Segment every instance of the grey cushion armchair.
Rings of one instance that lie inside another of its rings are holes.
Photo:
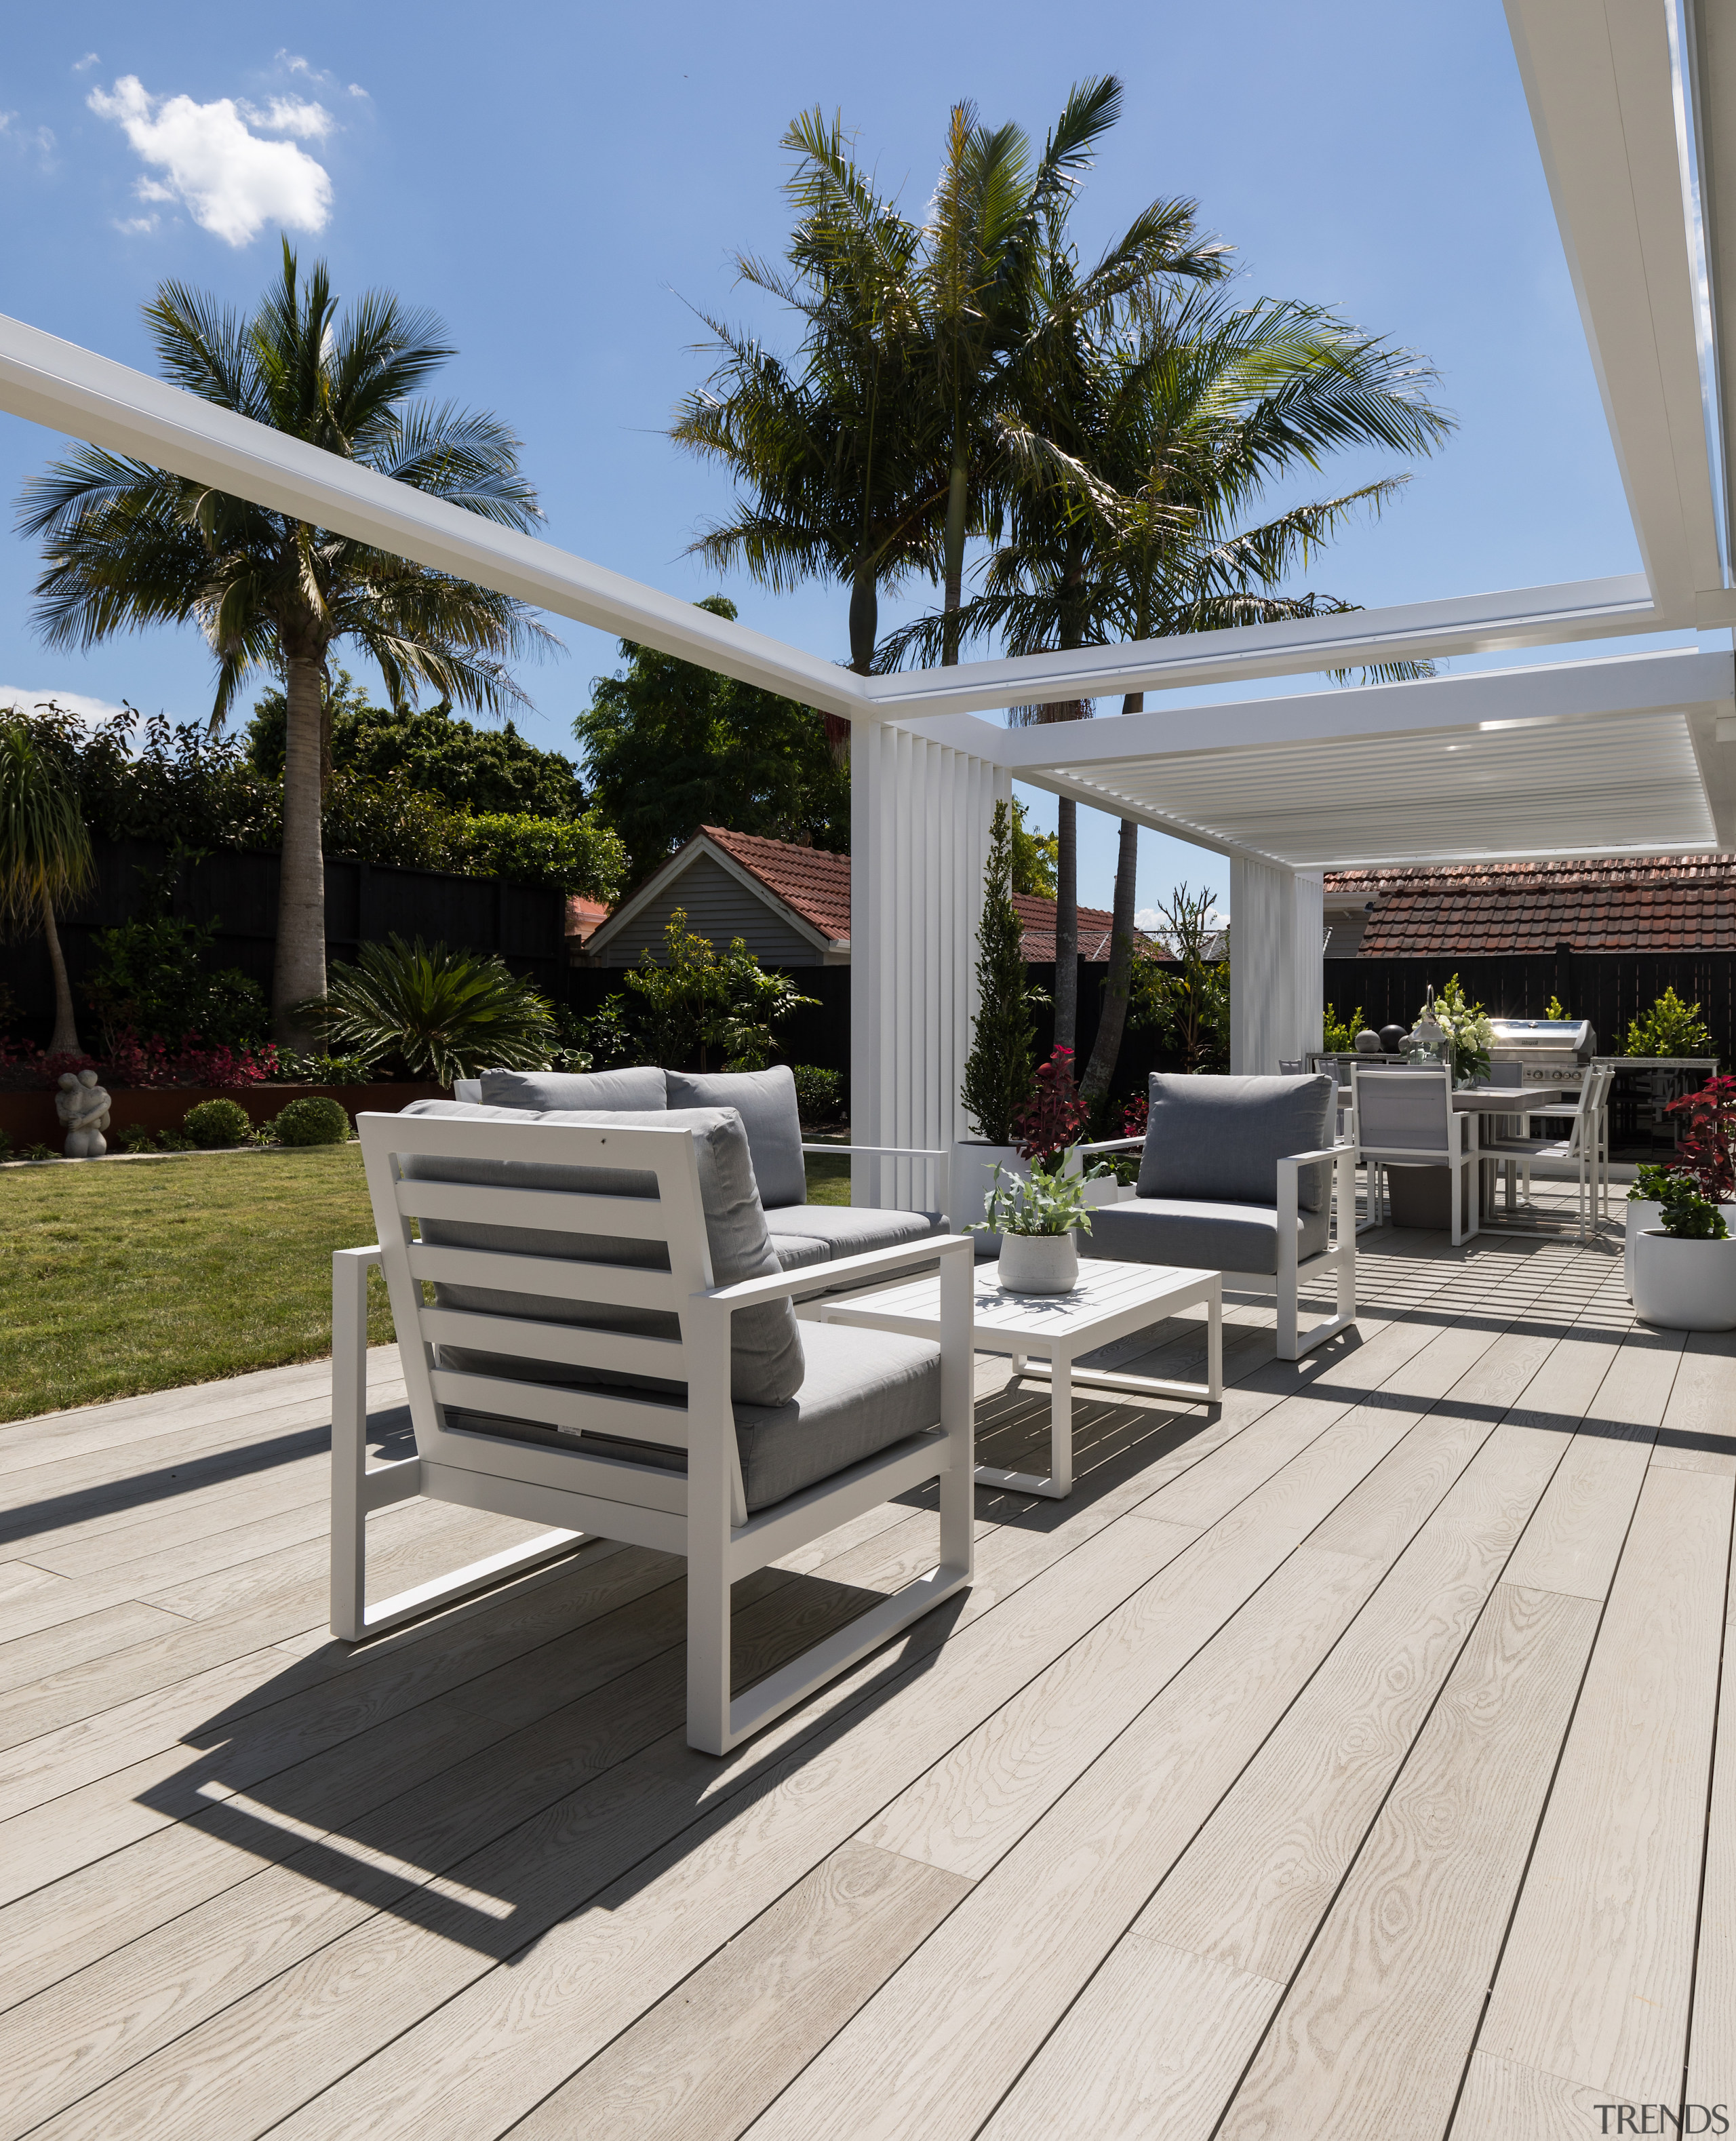
[[[1104,1259],[1221,1270],[1233,1283],[1276,1293],[1278,1356],[1291,1361],[1355,1322],[1355,1147],[1330,1141],[1336,1088],[1330,1076],[1185,1076],[1152,1074],[1145,1138],[1114,1143],[1144,1145],[1135,1198],[1094,1210],[1092,1231],[1082,1239],[1086,1254]],[[1304,1334],[1299,1331],[1298,1296],[1304,1284],[1330,1277],[1335,1282],[1335,1313]]]
[[[485,1590],[568,1552],[584,1533],[686,1555],[689,1742],[720,1755],[971,1581],[972,1548],[971,1243],[946,1236],[840,1262],[838,1272],[859,1285],[937,1262],[942,1282],[941,1341],[795,1322],[796,1277],[781,1270],[760,1203],[740,1116],[730,1109],[539,1110],[440,1101],[358,1120],[379,1246],[339,1252],[334,1260],[332,1629],[352,1641]],[[730,1689],[730,1585],[868,1509],[932,1483],[939,1487],[942,1546],[938,1564],[739,1696]],[[366,1603],[366,1514],[415,1494],[560,1528],[372,1608]],[[366,1445],[366,1276],[371,1262],[385,1268],[416,1443],[414,1458],[369,1469]]]
[[[946,1216],[937,1210],[907,1210],[883,1207],[809,1205],[806,1201],[804,1155],[811,1152],[843,1155],[874,1149],[804,1144],[793,1076],[788,1066],[777,1066],[760,1072],[706,1074],[667,1071],[654,1066],[588,1073],[488,1071],[479,1080],[458,1082],[455,1100],[536,1112],[605,1110],[639,1110],[734,1108],[741,1118],[761,1206],[779,1267],[786,1271],[812,1270],[844,1258],[928,1238],[943,1230]],[[912,1151],[904,1156],[938,1159],[941,1154]]]

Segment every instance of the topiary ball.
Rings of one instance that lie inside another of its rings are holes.
[[[350,1120],[340,1103],[327,1095],[302,1096],[288,1103],[277,1118],[273,1128],[280,1144],[293,1146],[317,1146],[345,1143],[350,1136]]]
[[[249,1117],[238,1102],[224,1098],[215,1098],[194,1105],[184,1116],[183,1128],[196,1145],[203,1149],[229,1148],[244,1144],[251,1134],[252,1126]]]

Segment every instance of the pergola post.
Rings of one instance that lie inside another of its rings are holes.
[[[1281,1060],[1301,1060],[1321,1046],[1323,1034],[1323,876],[1320,872],[1296,872],[1232,858],[1231,869],[1231,1069],[1236,1074],[1275,1075]]]
[[[853,1144],[944,1150],[966,1133],[958,1095],[975,1007],[976,935],[993,806],[1011,796],[1011,775],[982,758],[930,741],[890,724],[858,722],[852,738],[851,1126]],[[899,1208],[943,1209],[947,1189],[945,1163],[858,1157],[852,1162],[852,1202]]]

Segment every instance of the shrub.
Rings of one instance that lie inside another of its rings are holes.
[[[1055,1169],[1068,1149],[1084,1136],[1089,1112],[1079,1094],[1073,1070],[1074,1051],[1060,1046],[1036,1071],[1035,1090],[1030,1100],[1015,1115],[1013,1126],[1022,1159]]]
[[[1364,1011],[1360,1005],[1347,1020],[1340,1020],[1332,1007],[1328,1005],[1325,1011],[1322,1046],[1323,1052],[1347,1053],[1354,1051],[1356,1036],[1364,1027]]]
[[[764,969],[740,937],[720,956],[709,939],[686,929],[685,910],[676,908],[666,926],[664,954],[661,960],[646,947],[636,967],[623,977],[639,1002],[638,1022],[650,1061],[678,1070],[694,1063],[704,1071],[710,1048],[720,1049],[727,1071],[764,1069],[775,1046],[774,1027],[795,1008],[818,1002],[799,995],[788,974]]]
[[[1035,1032],[1030,1016],[1021,925],[1013,902],[1013,818],[1005,801],[995,805],[978,938],[976,971],[979,1002],[960,1093],[961,1106],[983,1141],[993,1145],[1011,1143],[1014,1115],[1031,1095]]]
[[[1670,986],[1643,1016],[1631,1021],[1621,1052],[1626,1056],[1659,1059],[1713,1056],[1717,1053],[1712,1036],[1700,1019],[1700,1005],[1684,1006]]]
[[[119,1141],[121,1149],[127,1153],[150,1153],[158,1149],[157,1143],[150,1130],[142,1124],[133,1124],[121,1133]]]
[[[325,1085],[360,1085],[370,1082],[371,1075],[367,1062],[360,1056],[304,1055],[288,1048],[276,1048],[270,1051],[272,1066],[268,1074],[273,1082]]]
[[[341,1104],[327,1095],[306,1095],[289,1102],[270,1126],[279,1143],[289,1146],[315,1146],[342,1144],[348,1139],[352,1125]]]
[[[93,940],[95,962],[85,991],[100,1019],[106,1047],[111,1056],[122,1033],[141,1033],[175,1041],[195,1037],[208,1046],[234,1048],[260,1041],[268,1026],[267,1006],[259,986],[236,968],[214,969],[211,962],[217,923],[198,924],[179,918],[160,915],[98,932]]]
[[[513,974],[499,957],[425,946],[420,937],[410,946],[395,934],[385,943],[364,945],[355,965],[333,963],[326,997],[301,1009],[322,1026],[332,1052],[357,1056],[376,1074],[382,1067],[448,1085],[489,1068],[539,1069],[547,1066],[553,1032],[553,1008],[529,984]]]
[[[13,1148],[10,1134],[2,1129],[0,1129],[0,1161],[11,1158]]]
[[[184,1132],[200,1149],[234,1147],[248,1141],[253,1127],[246,1111],[235,1101],[223,1098],[214,1098],[189,1108],[184,1119]]]
[[[47,1144],[39,1141],[25,1145],[19,1157],[28,1161],[42,1161],[53,1159],[64,1156],[56,1153]]]
[[[816,1123],[834,1120],[843,1111],[843,1075],[838,1071],[807,1065],[792,1066],[799,1117],[804,1123]]]

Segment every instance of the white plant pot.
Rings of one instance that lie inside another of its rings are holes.
[[[1701,1331],[1736,1330],[1736,1238],[1713,1241],[1675,1238],[1656,1228],[1637,1232],[1632,1238],[1633,1300],[1636,1315],[1645,1322],[1666,1328]]]
[[[1078,1254],[1075,1233],[1071,1232],[1059,1235],[1031,1235],[1006,1234],[1001,1237],[998,1267],[998,1282],[1006,1292],[1025,1294],[1054,1295],[1072,1292],[1078,1281]]]
[[[1004,1183],[1009,1176],[1027,1176],[1029,1165],[1020,1158],[1017,1146],[957,1140],[952,1148],[947,1194],[947,1213],[954,1233],[984,1219],[986,1202],[994,1185],[994,1170],[998,1162]],[[1001,1238],[997,1233],[975,1235],[976,1259],[980,1261],[998,1255]]]
[[[1633,1271],[1634,1244],[1639,1233],[1644,1230],[1659,1228],[1661,1221],[1662,1207],[1655,1201],[1635,1199],[1625,1203],[1625,1230],[1624,1252],[1624,1277],[1625,1290],[1630,1302],[1634,1297]]]

